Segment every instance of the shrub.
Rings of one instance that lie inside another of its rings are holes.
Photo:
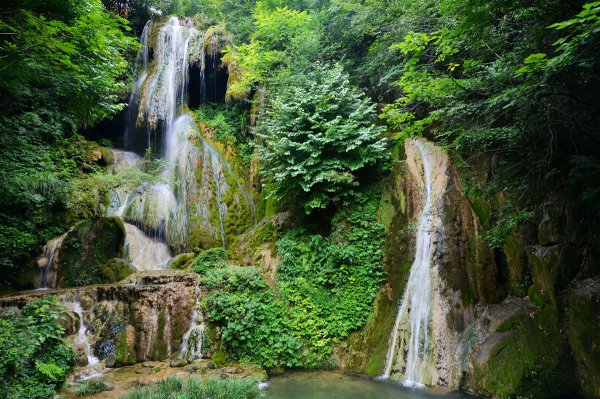
[[[56,388],[61,385],[75,364],[76,356],[72,348],[65,343],[62,337],[66,330],[60,323],[64,313],[64,307],[53,297],[45,297],[30,302],[20,311],[6,311],[0,315],[0,397],[11,399],[48,399],[54,396]]]
[[[222,344],[232,358],[256,363],[268,367],[284,366],[313,368],[326,366],[333,351],[333,346],[365,323],[371,312],[376,293],[385,277],[383,262],[383,249],[384,227],[376,220],[379,189],[356,195],[356,204],[340,212],[333,218],[331,235],[327,237],[301,229],[291,230],[277,244],[280,261],[276,278],[279,291],[273,290],[262,277],[261,270],[253,267],[226,267],[209,271],[203,280],[209,291],[205,304],[208,319],[217,325],[222,337]]]
[[[201,253],[195,258],[191,267],[191,270],[196,273],[203,274],[210,270],[215,268],[224,264],[227,257],[227,253],[224,247],[218,247],[209,249]]]
[[[280,199],[299,200],[307,213],[319,208],[325,208],[332,204],[342,204],[352,199],[359,184],[358,174],[366,168],[375,166],[387,157],[387,142],[383,135],[385,129],[374,125],[375,108],[360,90],[351,85],[348,76],[339,65],[318,65],[302,76],[293,75],[282,78],[272,91],[273,99],[266,123],[266,132],[256,131],[259,138],[265,142],[259,149],[264,175],[274,196]]]

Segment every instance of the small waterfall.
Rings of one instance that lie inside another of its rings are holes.
[[[431,328],[430,324],[432,303],[432,283],[431,274],[433,205],[432,204],[432,167],[431,162],[422,142],[414,140],[414,143],[420,152],[424,171],[425,182],[425,203],[419,220],[416,238],[416,255],[410,270],[409,279],[399,307],[390,339],[385,368],[382,378],[389,379],[396,359],[396,353],[403,356],[403,383],[408,386],[419,387],[424,387],[426,365],[431,362],[430,332]]]
[[[179,358],[190,362],[202,359],[202,347],[205,339],[206,329],[202,310],[200,305],[201,295],[200,287],[198,285],[195,291],[196,301],[192,313],[190,328],[188,330],[184,335],[180,348],[180,353]]]
[[[121,171],[126,168],[139,166],[139,164],[141,161],[141,157],[136,154],[132,152],[119,150],[117,149],[112,149],[113,157],[113,170],[117,173]]]
[[[134,73],[137,78],[130,96],[127,118],[127,124],[124,136],[125,147],[127,148],[131,146],[131,141],[136,131],[137,110],[139,103],[141,89],[148,75],[149,55],[149,45],[148,45],[150,21],[148,21],[144,27],[140,39],[141,48],[138,54],[136,60]]]
[[[87,367],[90,368],[99,364],[100,360],[94,355],[87,334],[87,327],[84,320],[83,309],[80,300],[72,303],[67,304],[68,309],[69,308],[78,315],[80,321],[80,325],[77,336],[77,343],[81,345],[87,358]]]
[[[205,49],[206,31],[201,38],[200,45],[199,63],[200,65],[200,94],[201,102],[206,102],[206,79],[205,75],[206,67],[206,56]]]
[[[52,288],[50,282],[50,275],[55,264],[58,256],[59,249],[67,234],[65,232],[62,236],[49,240],[44,248],[44,252],[43,257],[39,260],[46,263],[39,265],[43,267],[40,272],[40,283],[39,290],[46,290]]]
[[[125,222],[126,236],[126,248],[127,258],[136,269],[143,271],[161,269],[166,267],[171,258],[167,244],[153,239],[147,236],[139,229],[135,226]]]

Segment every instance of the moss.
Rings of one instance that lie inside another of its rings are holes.
[[[185,270],[189,268],[190,267],[195,256],[195,253],[191,252],[193,253],[186,253],[178,255],[173,258],[170,263],[170,267],[173,269],[181,270]]]
[[[108,165],[112,164],[114,162],[114,158],[113,154],[111,150],[105,147],[102,147],[101,149],[102,157],[105,163]]]
[[[531,284],[531,279],[527,271],[528,263],[526,253],[523,246],[517,237],[514,231],[507,239],[503,248],[506,258],[508,269],[509,278],[508,285],[508,290],[510,295],[518,297],[526,297],[528,288]]]
[[[225,366],[227,362],[227,354],[223,351],[216,351],[212,356],[211,360],[220,368]]]
[[[119,336],[118,341],[116,348],[115,367],[121,367],[135,364],[137,360],[137,357],[135,349],[132,344],[131,348],[127,342],[127,333],[125,328]]]
[[[558,329],[558,318],[556,309],[551,306],[538,311],[533,317],[526,317],[521,324],[513,320],[506,321],[515,330],[493,348],[488,363],[476,371],[476,377],[483,390],[500,399],[518,396],[541,398],[554,397],[561,394],[570,393],[575,389],[565,381],[573,381],[569,374],[569,364],[563,340]]]
[[[502,323],[496,330],[496,332],[504,332],[509,331],[514,329],[522,323],[524,317],[521,313],[510,318]]]
[[[167,344],[165,340],[165,333],[166,320],[165,311],[161,310],[158,315],[157,326],[157,336],[153,346],[152,355],[152,360],[163,360],[167,359]]]
[[[569,323],[568,340],[576,362],[579,380],[581,385],[583,395],[587,398],[596,398],[600,396],[600,286],[600,280],[596,278],[596,290],[588,288],[593,286],[588,279],[580,289],[569,295],[568,306],[568,315]]]
[[[116,283],[123,280],[131,274],[135,273],[136,269],[127,261],[123,259],[118,258],[114,258],[109,261],[103,265],[99,266],[102,277],[104,283]]]
[[[124,225],[120,218],[101,218],[93,221],[87,221],[80,223],[69,233],[65,239],[59,255],[59,282],[67,286],[77,286],[105,282],[101,267],[115,258],[122,257],[124,253],[125,233]],[[108,273],[107,277],[112,281],[121,274]]]

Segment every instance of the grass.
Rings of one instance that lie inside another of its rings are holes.
[[[103,392],[107,390],[108,388],[104,381],[100,380],[86,380],[79,383],[73,392],[74,396],[86,396],[95,394]]]
[[[257,399],[259,394],[258,381],[254,378],[232,379],[224,379],[213,377],[205,379],[201,377],[191,378],[184,382],[178,378],[169,378],[151,386],[134,388],[120,398],[123,399]]]

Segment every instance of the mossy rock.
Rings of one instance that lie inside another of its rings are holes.
[[[187,270],[191,265],[195,257],[195,253],[186,253],[180,254],[174,257],[169,263],[168,267],[173,269],[182,270]]]
[[[59,254],[59,263],[58,280],[60,285],[70,287],[101,283],[105,282],[105,276],[102,270],[102,265],[107,272],[106,265],[115,258],[122,258],[124,254],[125,230],[122,220],[116,217],[102,218],[81,222],[70,231],[64,241]],[[119,277],[114,273],[108,276],[111,280]],[[124,268],[119,268],[119,273],[123,273]]]
[[[113,258],[104,264],[100,266],[100,269],[104,283],[116,283],[123,280],[136,271],[135,267],[131,265],[131,263],[124,259],[120,258]]]
[[[135,348],[135,330],[133,326],[129,325],[121,332],[118,339],[118,343],[116,347],[116,354],[115,358],[114,367],[121,367],[135,364],[137,361],[137,356]]]
[[[102,159],[105,164],[108,165],[112,164],[114,161],[114,156],[113,152],[109,149],[105,147],[102,147],[101,149]]]
[[[549,306],[538,311],[532,316],[525,316],[520,320],[509,320],[499,328],[505,335],[494,346],[486,363],[479,366],[475,371],[475,377],[479,387],[478,392],[485,393],[499,399],[510,398],[520,396],[524,397],[547,398],[573,393],[576,389],[569,381],[574,381],[572,374],[572,365],[568,353],[565,349],[565,342],[558,328],[558,315],[555,308]]]
[[[223,351],[216,351],[212,356],[211,360],[216,364],[216,366],[220,368],[225,366],[227,362],[227,354]]]

